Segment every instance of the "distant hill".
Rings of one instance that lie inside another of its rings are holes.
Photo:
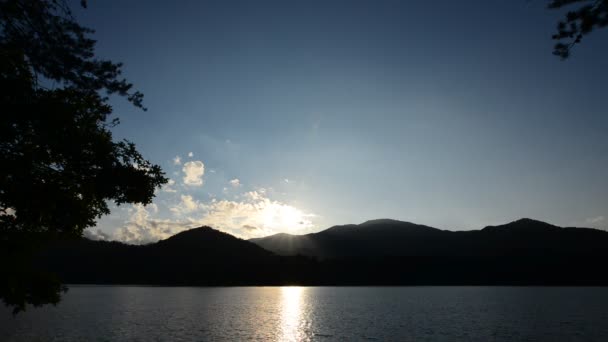
[[[422,244],[425,240],[442,236],[442,231],[431,227],[393,220],[373,220],[357,225],[346,225],[334,226],[321,232],[303,235],[278,234],[263,238],[248,240],[268,250],[280,255],[302,255],[328,258],[335,257],[370,256],[405,255],[413,255],[428,254],[438,246],[430,244]]]
[[[274,254],[250,242],[235,237],[229,234],[205,226],[184,231],[156,243],[144,246],[147,253],[177,256],[182,256],[190,258],[221,258],[221,260],[258,260],[268,258]]]
[[[507,224],[470,231],[446,231],[422,225],[392,220],[375,220],[356,225],[335,226],[321,232],[299,236],[282,234],[246,241],[208,227],[192,229],[153,244],[138,246],[114,242],[79,239],[55,241],[42,251],[34,261],[39,268],[56,273],[65,283],[183,285],[217,286],[236,285],[608,285],[605,263],[608,258],[608,232],[584,228],[562,228],[546,223],[529,219],[522,219]]]
[[[449,231],[401,221],[383,219],[369,221],[356,225],[335,226],[317,233],[301,235],[278,234],[266,237],[248,240],[266,249],[280,255],[301,255],[328,258],[411,256],[509,256],[515,257],[553,254],[566,255],[589,255],[599,252],[608,252],[608,232],[585,228],[562,228],[540,221],[529,219],[522,219],[503,225],[486,227],[481,230],[459,231]]]
[[[254,284],[268,280],[263,274],[269,263],[275,262],[273,253],[244,240],[208,227],[201,227],[179,233],[165,240],[144,246],[129,245],[117,242],[97,241],[82,239],[56,241],[42,253],[38,263],[41,267],[55,271],[67,282],[79,283],[160,284],[210,285],[221,284]]]

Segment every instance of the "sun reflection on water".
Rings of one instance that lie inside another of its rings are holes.
[[[303,315],[304,287],[290,287],[281,287],[281,334],[279,341],[300,341],[307,340],[305,328],[306,326],[306,321]]]

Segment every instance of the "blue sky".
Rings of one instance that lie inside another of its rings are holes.
[[[90,1],[88,10],[76,10],[77,19],[94,30],[100,56],[124,63],[124,75],[144,93],[147,112],[138,111],[119,97],[111,101],[122,124],[114,130],[115,137],[133,140],[146,157],[162,166],[175,184],[158,192],[155,205],[147,207],[121,207],[100,221],[95,234],[136,242],[152,240],[199,224],[210,224],[244,238],[282,231],[302,234],[335,225],[388,217],[454,230],[469,229],[530,217],[561,225],[607,227],[608,208],[608,147],[605,84],[608,74],[608,30],[596,32],[584,40],[567,62],[552,56],[552,35],[561,12],[544,9],[545,1],[229,1],[180,2]],[[184,182],[186,164],[201,176]]]

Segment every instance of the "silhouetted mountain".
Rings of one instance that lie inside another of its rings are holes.
[[[321,232],[299,236],[282,234],[246,241],[207,227],[192,229],[153,244],[137,246],[116,242],[94,241],[83,239],[55,241],[37,259],[37,266],[45,270],[56,272],[63,281],[70,283],[186,285],[286,285],[290,284],[313,285],[608,285],[608,275],[603,271],[608,254],[608,232],[585,228],[562,228],[531,219],[522,219],[508,224],[469,231],[448,231],[411,223],[392,220],[375,220],[356,225],[335,226]]]
[[[95,241],[85,239],[65,240],[55,242],[40,258],[42,267],[56,271],[66,282],[87,283],[139,283],[162,284],[199,284],[203,285],[222,284],[254,284],[259,280],[264,280],[263,272],[266,265],[274,261],[273,254],[249,242],[208,227],[201,227],[179,233],[165,240],[144,246],[129,245],[117,242]]]
[[[481,230],[461,231],[448,231],[401,221],[381,219],[369,221],[356,225],[335,226],[321,232],[303,235],[279,234],[263,238],[251,239],[250,241],[268,250],[280,255],[301,255],[328,258],[408,256],[461,256],[465,255],[476,256],[521,256],[552,253],[585,255],[601,250],[608,251],[608,232],[585,228],[562,228],[543,222],[530,219],[522,219],[503,225],[486,227]]]
[[[414,255],[427,254],[436,250],[437,246],[423,243],[428,239],[438,237],[442,234],[440,230],[426,226],[394,220],[373,220],[357,225],[345,225],[335,226],[321,232],[298,236],[285,234],[271,236],[266,238],[252,239],[250,241],[268,250],[281,255],[302,255],[328,258],[329,257],[375,256]]]
[[[245,240],[239,239],[229,234],[214,229],[209,227],[200,227],[181,232],[173,236],[159,242],[145,246],[148,252],[157,253],[176,256],[181,255],[191,258],[222,258],[222,260],[231,259],[257,259],[271,257],[272,253]]]

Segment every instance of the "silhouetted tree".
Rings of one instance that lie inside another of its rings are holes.
[[[121,77],[121,64],[96,58],[94,53],[95,41],[88,37],[93,31],[78,24],[73,17],[66,2],[59,0],[0,0],[0,249],[1,267],[0,297],[8,304],[21,309],[28,303],[37,304],[58,302],[61,287],[58,282],[28,268],[25,250],[31,249],[34,241],[42,241],[59,236],[80,236],[84,229],[95,224],[96,219],[109,212],[108,202],[146,204],[151,202],[155,189],[167,181],[160,167],[145,160],[130,141],[114,141],[110,128],[118,123],[117,119],[109,120],[112,109],[108,102],[108,95],[113,94],[126,97],[133,105],[144,110],[141,93],[132,90],[132,85]]]
[[[608,26],[608,0],[551,0],[548,7],[552,9],[557,9],[569,6],[578,5],[578,8],[572,10],[567,13],[564,19],[558,22],[557,29],[557,33],[553,35],[553,39],[558,41],[554,47],[553,54],[565,59],[569,57],[571,50],[576,44],[580,43],[583,37],[598,28],[602,28]]]

